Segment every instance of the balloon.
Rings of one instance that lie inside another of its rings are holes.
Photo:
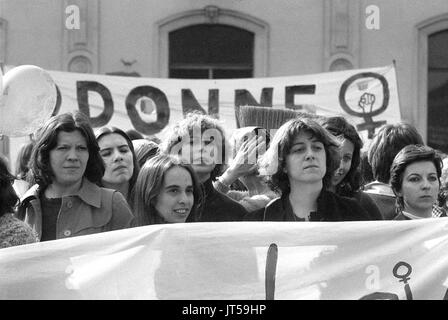
[[[11,136],[25,136],[34,133],[46,120],[50,118],[56,105],[57,95],[56,86],[49,73],[39,67],[31,65],[22,65],[14,68],[8,71],[3,77],[3,85],[2,94],[0,97],[0,134]]]

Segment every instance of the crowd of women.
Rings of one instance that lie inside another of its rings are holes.
[[[414,127],[405,123],[387,124],[379,129],[364,153],[362,141],[355,127],[342,117],[324,117],[297,113],[276,129],[260,125],[248,126],[233,130],[230,140],[219,121],[211,116],[194,113],[189,114],[172,129],[163,141],[146,138],[133,131],[126,131],[113,127],[103,127],[94,131],[85,115],[79,112],[54,115],[34,134],[34,139],[24,146],[18,156],[15,175],[11,173],[6,158],[0,158],[0,248],[154,224],[237,221],[334,221],[401,220],[446,217],[446,187],[444,182],[443,153],[424,145],[420,135]]]

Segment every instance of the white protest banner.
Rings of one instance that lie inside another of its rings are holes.
[[[343,71],[307,75],[263,78],[212,80],[192,80],[126,77],[71,73],[54,71],[49,72],[60,90],[60,101],[58,113],[80,109],[90,115],[94,127],[106,125],[114,125],[126,130],[134,128],[146,135],[161,134],[182,118],[185,113],[195,110],[210,114],[222,120],[223,126],[229,133],[236,128],[235,105],[256,105],[275,108],[286,108],[310,112],[320,115],[343,115],[353,123],[364,136],[373,134],[375,129],[385,123],[394,123],[401,120],[396,74],[394,65],[384,67]]]
[[[198,223],[155,225],[1,249],[0,254],[0,299],[224,299],[258,299],[400,299],[433,299],[438,300],[447,299],[448,259],[448,218],[407,221],[327,222],[292,223],[288,222],[254,222]]]

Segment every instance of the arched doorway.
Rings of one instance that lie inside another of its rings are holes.
[[[198,24],[169,32],[169,78],[209,79],[244,78],[249,78],[253,77],[254,34],[252,32],[233,26],[218,24]]]
[[[251,77],[264,77],[269,76],[269,25],[265,22],[259,19],[243,13],[214,6],[207,6],[201,9],[183,12],[168,17],[158,22],[157,24],[154,43],[157,44],[154,48],[153,61],[153,75],[164,78],[169,77],[172,69],[170,43],[170,37],[175,37],[181,33],[195,33],[202,28],[208,29],[206,32],[214,31],[216,37],[220,34],[234,40],[229,41],[236,44],[242,41],[246,43],[246,46],[252,48],[252,67],[246,62],[240,64],[227,61],[224,61],[226,65],[226,70],[211,72],[215,74],[220,73],[221,78],[229,78],[227,70],[234,68],[233,73],[239,72],[241,77],[245,76],[249,73],[248,69],[252,68],[252,73]],[[189,66],[178,64],[174,65],[179,70]],[[231,55],[228,55],[227,59],[240,53],[233,50]],[[245,52],[241,54],[247,57],[249,53],[245,49],[241,49]],[[204,35],[202,35],[193,41],[200,41]],[[212,40],[209,35],[209,43],[215,41],[219,41],[219,39]],[[240,40],[234,42],[235,38]],[[208,74],[207,78],[211,78]],[[227,47],[228,50],[232,49]]]

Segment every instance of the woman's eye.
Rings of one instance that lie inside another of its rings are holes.
[[[102,152],[99,154],[103,157],[107,157],[110,156],[111,152]]]
[[[409,180],[409,181],[414,182],[418,182],[420,179],[417,177],[411,177]]]
[[[431,176],[427,179],[432,182],[437,181],[437,177],[435,176]]]

